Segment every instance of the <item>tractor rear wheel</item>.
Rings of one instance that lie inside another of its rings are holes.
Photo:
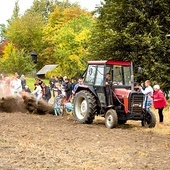
[[[118,122],[118,117],[116,111],[112,109],[110,109],[106,112],[105,119],[105,125],[106,127],[111,129],[117,126]]]
[[[74,99],[73,112],[74,115],[77,121],[81,123],[91,124],[93,121],[94,120],[96,111],[97,111],[96,106],[97,106],[95,98],[90,92],[86,90],[81,90],[83,91],[78,92],[75,97]]]
[[[153,112],[144,110],[144,118],[141,123],[142,123],[142,126],[146,127],[151,128],[155,127],[156,123],[156,118],[154,113]]]

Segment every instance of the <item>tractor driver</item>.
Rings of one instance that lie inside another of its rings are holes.
[[[107,73],[106,76],[106,86],[108,86],[111,82],[111,77],[110,73]]]

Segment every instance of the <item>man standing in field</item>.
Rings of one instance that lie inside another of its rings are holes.
[[[145,82],[145,86],[146,88],[144,89],[143,90],[141,86],[140,88],[141,92],[145,95],[144,104],[144,106],[142,107],[147,108],[145,109],[149,111],[152,104],[153,89],[151,86],[151,84],[150,80],[146,80]]]

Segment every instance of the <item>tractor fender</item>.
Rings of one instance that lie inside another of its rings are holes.
[[[97,95],[93,86],[83,85],[79,85],[75,92],[75,94],[82,90],[87,90],[91,92],[96,98],[97,96]]]

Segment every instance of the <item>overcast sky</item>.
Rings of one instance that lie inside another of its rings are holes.
[[[12,15],[16,0],[0,0],[0,24],[6,24],[6,20],[10,19]],[[68,0],[73,3],[74,2],[75,2],[79,3],[82,8],[85,8],[89,10],[90,11],[94,10],[96,6],[100,4],[100,1],[103,1],[101,0]],[[23,14],[26,9],[30,8],[31,4],[32,6],[33,0],[18,0],[18,2],[20,9],[20,14]]]

